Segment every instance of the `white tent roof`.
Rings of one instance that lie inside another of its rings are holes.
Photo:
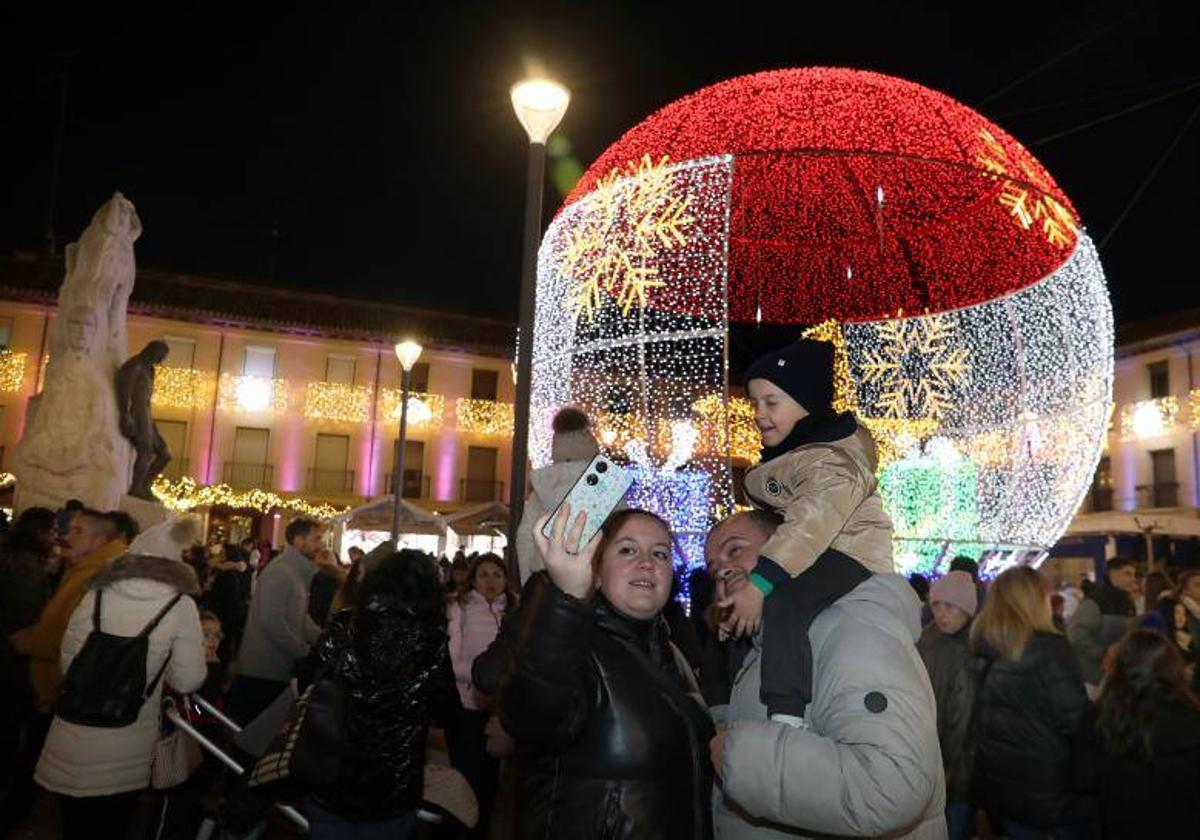
[[[382,531],[390,530],[393,519],[394,495],[388,494],[335,517],[333,521],[347,528],[369,531],[373,530]],[[401,499],[401,533],[445,535],[447,520],[443,517],[425,510],[412,502]]]
[[[1066,536],[1106,535],[1122,533],[1135,534],[1144,534],[1149,530],[1152,535],[1184,537],[1200,536],[1200,520],[1195,509],[1181,509],[1176,511],[1141,513],[1111,512],[1090,513],[1077,515],[1067,529]]]
[[[503,535],[508,523],[509,515],[509,507],[500,502],[490,502],[444,517],[445,525],[460,535]]]

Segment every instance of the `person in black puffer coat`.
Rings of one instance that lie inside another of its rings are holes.
[[[1090,838],[1095,817],[1095,802],[1073,790],[1072,739],[1080,720],[1089,705],[1078,660],[1066,639],[1054,628],[1044,582],[1036,569],[1020,567],[1003,572],[995,581],[970,633],[973,650],[983,661],[976,716],[976,762],[973,783],[975,797],[1000,819],[1009,838],[1037,837]]]
[[[202,604],[219,618],[224,636],[218,654],[222,661],[231,663],[239,647],[246,623],[249,609],[251,576],[247,560],[241,548],[232,544],[225,544],[219,552],[212,549],[208,562],[208,589]]]
[[[598,539],[579,547],[582,522],[565,509],[550,541],[541,537],[541,521],[533,529],[547,567],[548,580],[530,592],[531,601],[520,610],[520,630],[500,692],[500,711],[505,728],[515,739],[521,766],[518,837],[534,840],[610,838],[710,839],[712,774],[707,745],[714,731],[685,658],[670,644],[661,612],[671,592],[672,550],[669,529],[660,518],[644,511],[624,510],[609,517]]]
[[[410,832],[422,797],[426,739],[431,719],[451,728],[462,710],[449,657],[443,593],[425,556],[414,550],[402,550],[383,559],[363,580],[352,608],[335,613],[301,671],[314,677],[334,673],[341,677],[346,699],[347,741],[337,782],[328,788],[312,792],[308,810],[311,838],[348,837],[356,830],[385,832],[400,839]]]
[[[1200,831],[1200,724],[1200,704],[1188,688],[1183,657],[1166,637],[1154,630],[1134,630],[1120,646],[1096,709],[1088,710],[1080,724],[1076,755],[1077,779],[1081,788],[1097,793],[1104,839],[1195,837]]]

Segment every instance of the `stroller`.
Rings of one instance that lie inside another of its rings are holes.
[[[417,812],[417,837],[427,832],[438,837],[455,837],[474,827],[478,818],[478,806],[473,792],[463,776],[452,768],[438,764],[426,764],[423,801]],[[288,689],[271,709],[244,728],[198,694],[181,697],[181,704],[209,717],[223,728],[233,746],[251,757],[260,756],[281,726],[291,705],[286,698],[295,699],[294,689]],[[238,781],[247,776],[250,770],[196,726],[174,701],[167,701],[163,716],[223,765]],[[306,835],[309,822],[299,810],[286,802],[276,802],[272,806],[295,828]],[[196,835],[196,840],[211,840],[217,829],[216,815],[206,815]],[[259,826],[242,835],[230,835],[227,828],[224,836],[261,837],[264,823],[257,821]]]

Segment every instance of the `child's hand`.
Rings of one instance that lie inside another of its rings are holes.
[[[718,607],[727,611],[719,629],[724,636],[733,638],[752,637],[757,632],[760,625],[765,597],[757,587],[747,581],[730,595],[718,601]]]

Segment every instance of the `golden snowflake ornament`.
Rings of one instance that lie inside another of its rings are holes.
[[[921,419],[939,421],[951,406],[955,395],[967,381],[971,372],[969,350],[956,345],[953,322],[943,314],[920,318],[892,320],[881,323],[874,329],[880,345],[864,352],[864,361],[861,367],[862,385],[880,389],[875,404],[885,418],[901,420]]]
[[[581,215],[580,222],[569,231],[560,269],[572,281],[568,293],[568,305],[576,315],[592,319],[608,297],[614,301],[625,317],[636,305],[639,309],[647,306],[649,290],[665,286],[655,262],[660,253],[685,246],[688,242],[687,230],[696,219],[688,213],[692,197],[673,194],[669,159],[665,156],[655,162],[646,154],[639,162],[627,164],[624,171],[615,169],[598,183]]]

